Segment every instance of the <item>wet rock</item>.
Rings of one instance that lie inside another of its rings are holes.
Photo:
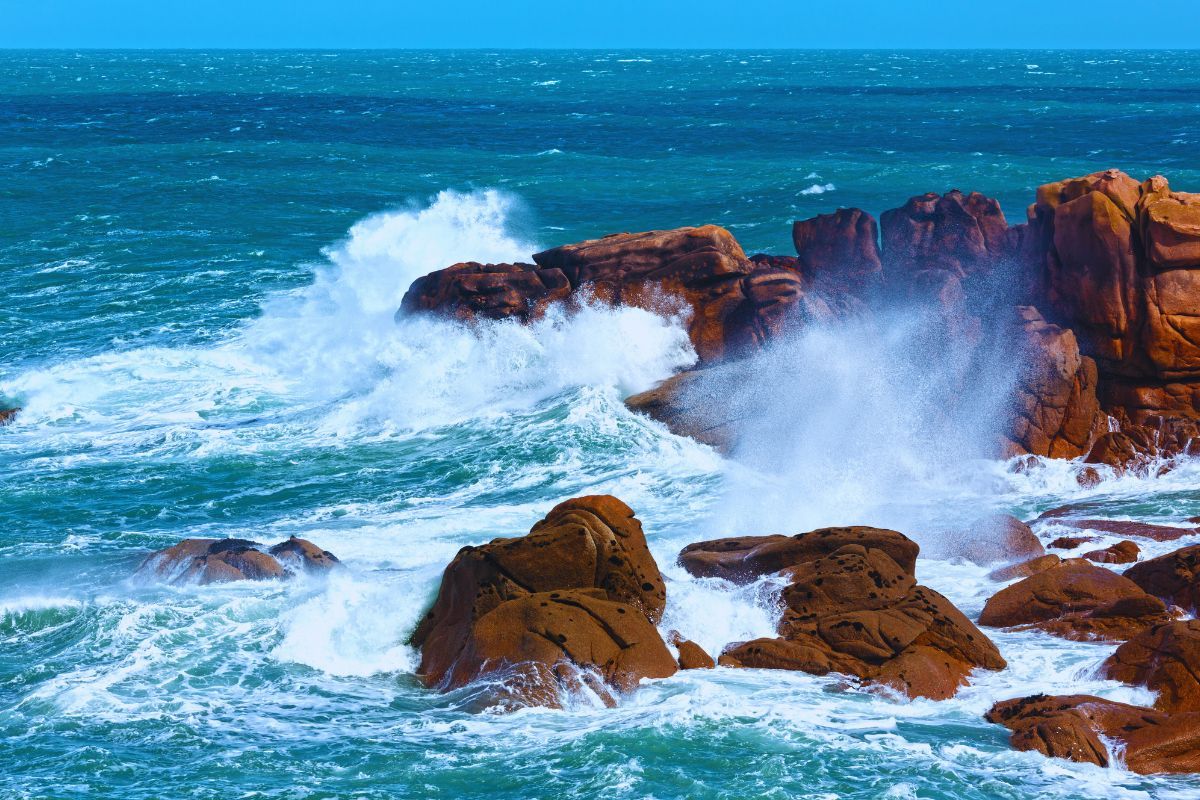
[[[0,408],[0,427],[11,423],[22,409],[18,408]]]
[[[988,577],[992,580],[999,582],[1006,582],[1018,578],[1025,578],[1046,570],[1061,563],[1060,557],[1054,554],[1048,554],[997,569],[989,573]]]
[[[1085,552],[1081,557],[1097,563],[1126,564],[1136,562],[1141,550],[1135,542],[1125,540],[1106,548]]]
[[[943,699],[953,696],[975,668],[1003,669],[1005,662],[989,639],[939,593],[917,584],[911,570],[897,563],[886,551],[859,544],[847,544],[827,555],[790,567],[791,584],[781,594],[786,609],[779,625],[780,638],[736,643],[726,648],[719,663],[735,667],[789,669],[820,675],[839,673],[877,684],[890,686],[913,697]]]
[[[1159,694],[1154,707],[1166,712],[1200,711],[1200,619],[1166,623],[1150,628],[1120,646],[1104,663],[1101,671],[1104,676],[1131,684],[1145,686]]]
[[[632,509],[612,496],[588,496],[561,502],[524,537],[498,539],[481,546],[463,548],[445,570],[438,596],[410,639],[421,651],[419,674],[426,685],[447,691],[487,676],[501,676],[511,665],[527,663],[518,682],[502,681],[515,703],[552,704],[587,674],[599,674],[606,685],[623,692],[641,677],[662,677],[673,672],[676,664],[654,626],[661,618],[665,603],[665,586]],[[553,622],[554,641],[545,644],[527,641]],[[563,635],[571,645],[561,648]],[[663,654],[672,667],[664,668]]]
[[[897,531],[860,526],[826,528],[793,536],[777,535],[727,538],[690,544],[681,551],[678,563],[696,577],[719,577],[737,583],[748,583],[766,575],[821,558],[848,544],[854,544],[882,551],[909,573],[914,573],[919,546]]]
[[[1084,489],[1093,488],[1101,483],[1102,479],[1100,473],[1093,467],[1089,466],[1079,470],[1076,474],[1075,478],[1078,485]]]
[[[676,631],[671,631],[667,639],[678,650],[678,665],[681,670],[696,669],[713,669],[716,665],[715,660],[696,643],[684,638]]]
[[[1018,306],[1011,334],[1015,351],[1022,354],[1023,369],[1019,375],[1014,391],[1007,446],[1008,452],[1021,452],[1057,458],[1075,458],[1088,452],[1095,440],[1105,428],[1107,419],[1097,398],[1098,373],[1094,359],[1081,355],[1074,332],[1046,322],[1039,311],[1031,306]]]
[[[205,584],[246,580],[264,580],[285,578],[301,572],[323,572],[338,564],[337,558],[308,541],[294,537],[268,549],[255,542],[242,539],[187,539],[171,547],[152,553],[141,564],[135,573],[135,579],[161,581],[178,585],[192,583]]]
[[[1041,518],[1055,519],[1056,523],[1065,527],[1101,532],[1117,536],[1143,538],[1161,542],[1170,541],[1200,533],[1200,529],[1194,526],[1182,527],[1167,525],[1160,525],[1127,520],[1087,519],[1074,519],[1059,517],[1053,517],[1043,514]]]
[[[953,190],[943,195],[929,193],[911,198],[903,207],[882,213],[880,221],[882,232],[884,269],[889,278],[934,270],[944,271],[962,279],[992,272],[998,264],[1014,257],[1014,241],[998,202],[977,192],[966,194]]]
[[[944,542],[936,553],[943,558],[960,557],[981,565],[993,564],[1002,561],[1008,563],[1025,560],[1044,555],[1044,549],[1039,539],[1025,523],[1013,516],[1004,514],[995,514],[978,519],[964,530],[950,533],[940,537]]]
[[[1111,741],[1123,750],[1123,761],[1130,770],[1143,774],[1166,772],[1200,772],[1200,713],[1165,714],[1159,711],[1118,703],[1087,695],[1052,696],[1037,695],[1029,697],[1003,701],[994,705],[985,716],[988,721],[1003,725],[1012,731],[1010,742],[1016,749],[1037,751],[1052,757],[1108,767],[1112,759],[1104,741]]]
[[[1053,549],[1062,549],[1067,550],[1074,549],[1084,544],[1097,541],[1097,537],[1093,536],[1063,536],[1057,538],[1050,543],[1049,547]]]
[[[663,423],[676,435],[688,437],[713,447],[726,454],[732,453],[738,437],[738,422],[735,410],[730,407],[727,394],[720,389],[745,368],[740,362],[701,370],[690,370],[679,373],[647,391],[627,397],[625,404],[630,410],[644,414]]]
[[[1135,436],[1125,432],[1118,431],[1105,433],[1098,437],[1085,458],[1085,462],[1091,464],[1104,464],[1110,466],[1119,475],[1131,472],[1144,475],[1149,467],[1152,446],[1143,441],[1136,441]]]
[[[858,295],[868,293],[878,288],[882,280],[882,264],[880,258],[878,227],[874,218],[862,210],[850,208],[793,223],[792,236],[801,272],[817,285]]]
[[[419,278],[413,283],[403,298],[399,314],[408,314],[424,311],[436,311],[462,321],[514,318],[525,322],[540,317],[551,303],[566,300],[573,290],[563,273],[556,269],[541,269],[529,264],[484,264],[468,262],[454,265]]]
[[[1003,589],[987,601],[980,617],[980,625],[992,627],[1032,626],[1065,638],[1085,640],[1094,638],[1116,640],[1127,639],[1148,627],[1169,620],[1166,605],[1145,592],[1129,579],[1082,559],[1070,559]]]
[[[1192,545],[1132,566],[1124,573],[1126,577],[1148,593],[1193,613],[1200,609],[1200,545]]]

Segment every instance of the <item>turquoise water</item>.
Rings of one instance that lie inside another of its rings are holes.
[[[750,251],[789,252],[789,221],[849,204],[878,212],[926,190],[976,189],[997,197],[1015,220],[1039,183],[1117,165],[1139,176],[1164,172],[1178,188],[1200,190],[1200,54],[1115,52],[313,53],[32,52],[0,53],[0,271],[7,300],[0,312],[0,399],[26,406],[15,424],[0,430],[0,795],[23,798],[190,798],[559,797],[571,791],[617,797],[1194,797],[1196,778],[1148,778],[1010,752],[1004,731],[979,719],[992,701],[1035,691],[1085,690],[1144,703],[1146,695],[1091,676],[1111,648],[1004,632],[994,636],[1011,665],[944,703],[904,702],[841,688],[835,679],[751,670],[687,674],[646,686],[620,708],[476,714],[471,689],[438,696],[418,688],[405,639],[458,547],[524,531],[560,499],[587,492],[614,492],[638,511],[669,584],[666,622],[711,650],[773,629],[770,583],[741,588],[692,579],[672,564],[681,546],[706,537],[865,522],[899,527],[936,553],[935,529],[989,506],[1029,516],[1063,502],[1094,502],[1091,515],[1174,522],[1200,513],[1199,471],[1189,465],[1157,481],[1118,480],[1080,491],[1066,464],[1013,476],[1002,465],[946,456],[913,433],[912,376],[883,370],[887,348],[840,331],[798,343],[797,380],[769,398],[784,446],[764,457],[731,461],[627,412],[619,401],[692,361],[680,323],[631,309],[590,309],[525,329],[501,323],[476,332],[429,320],[392,321],[411,279],[459,260],[522,260],[539,248],[609,232],[712,222],[728,226]],[[350,568],[326,582],[169,589],[126,580],[145,552],[189,536],[242,536],[271,542],[297,533],[337,553]],[[995,588],[977,567],[923,558],[917,574],[973,615]]]

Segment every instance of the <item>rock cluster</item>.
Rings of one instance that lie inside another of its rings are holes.
[[[822,675],[834,672],[855,677],[865,682],[889,686],[912,697],[942,699],[953,696],[975,668],[1003,669],[1005,662],[989,639],[942,595],[915,582],[916,544],[897,532],[883,529],[855,527],[824,529],[791,537],[775,536],[728,539],[692,544],[680,554],[680,563],[694,575],[744,582],[779,571],[791,582],[780,594],[785,609],[778,627],[779,637],[735,643],[727,647],[718,661],[724,666],[797,670]]]
[[[135,578],[161,581],[178,585],[195,583],[200,585],[233,581],[283,579],[302,572],[315,573],[326,572],[341,563],[332,553],[321,549],[307,540],[293,537],[267,548],[253,541],[241,539],[186,539],[175,545],[152,553],[138,567]]]

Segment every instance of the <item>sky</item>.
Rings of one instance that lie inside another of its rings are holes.
[[[577,0],[121,0],[0,0],[0,47],[7,48],[304,48],[949,48],[1200,48],[1200,0],[997,0],[990,2],[923,0]]]

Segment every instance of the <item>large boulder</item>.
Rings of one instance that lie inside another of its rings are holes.
[[[1000,562],[1011,563],[1043,556],[1045,552],[1042,543],[1027,524],[1009,514],[993,514],[979,518],[961,530],[949,531],[938,537],[940,544],[935,552],[937,557],[947,558],[960,557],[982,566]]]
[[[887,551],[852,542],[819,557],[792,564],[786,571],[792,582],[781,592],[785,610],[779,625],[780,638],[767,638],[732,644],[723,653],[719,662],[725,666],[798,670],[819,675],[838,673],[858,678],[865,682],[889,686],[912,697],[943,699],[953,696],[975,668],[1002,669],[1006,664],[991,641],[940,593],[916,583],[911,566],[901,566]]]
[[[448,691],[487,676],[504,676],[516,668],[522,679],[504,681],[513,702],[557,705],[562,692],[570,690],[584,674],[599,675],[607,686],[624,692],[642,677],[666,677],[676,665],[655,627],[665,608],[665,587],[638,520],[628,506],[612,496],[587,496],[560,503],[524,537],[496,539],[482,546],[463,548],[445,570],[437,598],[412,635],[410,643],[421,650],[420,678],[426,685]],[[546,647],[534,640],[548,631],[554,633]]]
[[[0,408],[0,426],[6,425],[12,422],[21,409],[19,408]]]
[[[793,223],[792,236],[802,273],[818,286],[828,289],[845,291],[857,295],[866,294],[880,286],[882,279],[878,226],[871,215],[859,209],[850,208]]]
[[[962,280],[990,273],[1000,264],[1013,258],[1015,241],[997,201],[974,191],[965,195],[957,189],[941,195],[932,192],[911,198],[903,207],[882,213],[880,220],[882,231],[884,269],[889,281],[927,271],[943,271]]]
[[[206,584],[248,580],[264,580],[286,578],[299,573],[323,573],[340,564],[336,556],[306,540],[293,537],[269,548],[249,540],[239,539],[186,539],[175,545],[152,553],[143,560],[135,573],[134,579],[160,581],[173,584]]]
[[[1192,545],[1132,566],[1123,575],[1148,593],[1193,613],[1200,609],[1200,545]]]
[[[1083,559],[1069,559],[1003,589],[988,600],[980,616],[980,625],[992,627],[1031,626],[1065,638],[1125,640],[1152,625],[1170,620],[1165,604],[1148,594],[1129,579]]]
[[[1041,752],[1047,756],[1108,767],[1114,758],[1105,742],[1111,742],[1120,749],[1123,762],[1132,771],[1144,774],[1166,772],[1200,772],[1200,713],[1166,714],[1162,712],[1084,695],[1054,696],[1036,695],[1000,702],[994,705],[985,716],[988,721],[1003,725],[1012,731],[1010,740],[1015,749]]]
[[[1096,563],[1127,564],[1136,562],[1141,550],[1135,542],[1128,540],[1124,540],[1108,547],[1085,552],[1081,557]]]
[[[1007,454],[1027,453],[1058,458],[1073,458],[1086,454],[1097,436],[1105,429],[1107,417],[1101,409],[1096,394],[1098,375],[1094,359],[1081,355],[1074,332],[1046,322],[1038,310],[1030,306],[1018,306],[1016,310],[1016,323],[1012,329],[1016,352],[1023,356],[1024,367],[1018,375],[1014,391],[1012,418],[1008,428]]]
[[[775,573],[828,555],[849,544],[858,545],[883,552],[908,573],[914,573],[919,546],[899,532],[863,526],[825,528],[792,536],[779,535],[736,537],[694,543],[684,547],[679,556],[679,564],[696,577],[719,577],[737,583],[748,583],[768,574]]]
[[[566,300],[573,289],[560,269],[541,269],[529,264],[484,264],[468,262],[454,265],[419,278],[409,288],[402,301],[399,315],[423,311],[435,311],[466,322],[482,319],[514,318],[524,321],[540,317],[551,303]]]
[[[1154,707],[1166,712],[1193,711],[1200,712],[1200,619],[1161,624],[1148,629],[1122,645],[1103,663],[1102,672],[1106,677],[1132,684],[1145,686],[1159,694]]]
[[[727,454],[732,452],[739,438],[739,420],[737,412],[723,388],[745,368],[743,361],[680,372],[649,390],[628,397],[624,402],[629,409],[662,422],[676,435],[689,437]]]

